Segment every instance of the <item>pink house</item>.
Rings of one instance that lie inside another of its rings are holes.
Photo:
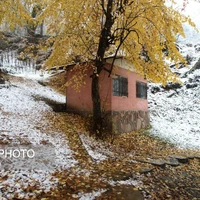
[[[146,128],[149,124],[148,100],[147,99],[147,81],[143,78],[133,71],[129,70],[131,65],[128,61],[121,57],[117,57],[114,63],[114,69],[112,75],[108,78],[108,72],[104,70],[100,73],[100,93],[104,117],[107,123],[108,127],[114,132],[129,132],[133,130],[137,130],[142,128]],[[92,113],[91,83],[92,79],[89,75],[84,78],[85,84],[80,88],[80,92],[76,92],[70,85],[66,89],[66,105],[68,111],[75,112],[80,114],[85,115]],[[113,57],[105,59],[105,68],[109,69],[113,60]],[[74,72],[70,69],[74,66],[69,66],[67,69],[67,81],[72,77]],[[88,67],[87,75],[88,74],[92,75],[92,68]]]

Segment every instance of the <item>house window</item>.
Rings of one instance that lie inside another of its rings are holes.
[[[142,82],[136,82],[136,97],[139,98],[147,99],[147,84]]]
[[[120,76],[115,76],[117,77],[113,78],[113,95],[116,96],[126,96],[127,98],[128,94],[128,79]]]

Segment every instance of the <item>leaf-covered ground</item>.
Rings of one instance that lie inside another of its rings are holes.
[[[114,137],[109,137],[102,141],[97,140],[88,133],[86,129],[87,120],[79,116],[62,112],[53,112],[52,108],[44,102],[48,100],[63,103],[64,97],[57,94],[47,86],[41,85],[37,81],[23,78],[18,78],[9,76],[7,86],[0,89],[1,100],[0,103],[0,144],[7,144],[12,143],[15,138],[21,142],[38,143],[43,145],[52,144],[58,149],[60,158],[57,162],[55,170],[49,172],[42,171],[26,172],[0,170],[0,199],[44,199],[55,200],[79,199],[83,200],[90,199],[121,199],[130,200],[155,199],[159,200],[200,199],[200,162],[199,158],[200,154],[200,150],[182,150],[177,148],[158,139],[148,135],[148,131],[132,132]],[[174,155],[183,156],[185,159],[177,166],[159,163]]]

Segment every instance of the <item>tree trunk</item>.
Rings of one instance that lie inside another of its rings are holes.
[[[112,26],[114,22],[114,20],[112,18],[112,10],[113,0],[108,0],[107,6],[107,12],[105,13],[106,19],[102,29],[98,47],[97,54],[95,62],[95,68],[93,73],[92,82],[92,91],[93,111],[93,130],[98,138],[102,138],[103,134],[102,131],[103,121],[101,107],[101,103],[99,87],[99,76],[103,68],[104,62],[103,64],[105,52],[107,47],[109,47],[110,43],[108,42],[111,35],[110,36]],[[103,3],[102,6],[104,6]]]
[[[93,109],[93,130],[98,138],[102,138],[102,119],[101,102],[99,88],[99,77],[98,75],[94,73],[93,75],[92,82],[92,93]]]
[[[40,25],[40,36],[43,36],[44,32],[44,21],[42,21],[42,23]]]

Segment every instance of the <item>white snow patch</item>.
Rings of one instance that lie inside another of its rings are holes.
[[[122,185],[131,185],[137,188],[143,187],[141,186],[143,185],[142,178],[143,178],[142,175],[137,174],[135,175],[134,176],[134,177],[127,179],[129,180],[119,181],[109,181],[109,184],[113,185],[111,186]]]
[[[98,163],[107,159],[109,158],[107,157],[112,157],[113,155],[113,153],[102,144],[102,141],[98,141],[98,143],[93,137],[89,137],[89,136],[84,134],[80,134],[79,136],[82,142],[82,143],[90,156]]]
[[[69,147],[67,138],[63,133],[58,131],[56,132],[49,129],[49,123],[51,123],[50,119],[46,119],[45,113],[53,118],[57,117],[50,107],[41,100],[36,100],[34,96],[44,97],[61,103],[65,102],[65,96],[58,94],[50,88],[38,84],[36,80],[25,79],[21,82],[12,82],[0,87],[0,140],[5,144],[20,144],[20,141],[24,141],[30,143],[34,146],[41,145],[43,141],[51,144],[54,149],[56,156],[54,160],[54,169],[36,170],[24,169],[23,171],[19,170],[11,170],[7,171],[3,169],[0,170],[0,180],[1,178],[0,186],[1,190],[0,197],[8,199],[13,199],[14,195],[18,193],[19,197],[25,199],[29,199],[38,193],[47,192],[53,187],[55,187],[58,181],[52,174],[54,171],[71,168],[78,162],[73,157],[73,152]],[[32,192],[23,192],[28,186],[37,188]]]
[[[99,189],[101,190],[90,192],[92,193],[79,193],[78,196],[80,197],[79,200],[93,200],[97,197],[98,197],[103,193],[107,191],[104,189]]]

